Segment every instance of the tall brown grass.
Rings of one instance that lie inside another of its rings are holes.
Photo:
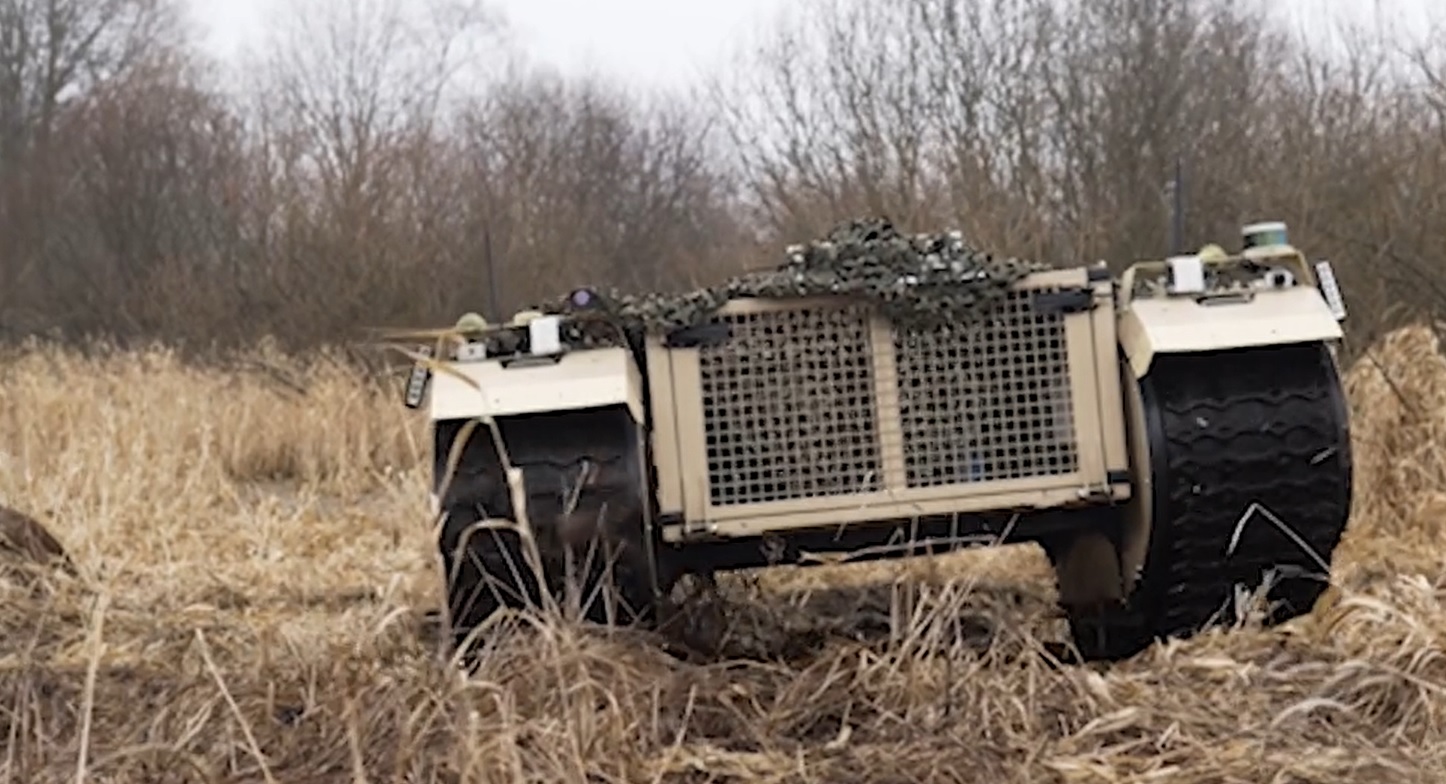
[[[1057,665],[1043,643],[1063,639],[1048,572],[1032,546],[986,550],[934,560],[773,572],[728,580],[723,598],[740,622],[718,657],[684,661],[642,633],[605,634],[560,623],[495,643],[470,679],[448,663],[426,613],[438,605],[426,494],[422,425],[397,403],[398,378],[373,379],[332,358],[294,360],[266,351],[228,370],[190,368],[163,350],[79,354],[35,345],[0,363],[0,500],[44,518],[71,551],[81,576],[53,576],[48,592],[0,582],[0,781],[359,782],[930,782],[934,781],[1425,782],[1446,778],[1445,545],[1438,525],[1446,500],[1446,365],[1432,330],[1416,326],[1390,335],[1351,370],[1359,501],[1334,590],[1313,616],[1279,630],[1222,630],[1163,646],[1113,668]]]

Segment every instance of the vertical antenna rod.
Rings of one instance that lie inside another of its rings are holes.
[[[488,312],[486,316],[489,323],[501,323],[502,318],[497,289],[497,279],[489,223],[484,224],[483,231],[483,245],[484,263],[486,267],[488,296]]]
[[[1171,186],[1172,198],[1171,235],[1171,254],[1178,255],[1184,253],[1184,189],[1183,166],[1181,158],[1175,157],[1173,180]]]

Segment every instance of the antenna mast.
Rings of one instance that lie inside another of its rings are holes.
[[[1173,177],[1169,187],[1171,194],[1171,207],[1170,242],[1172,255],[1178,255],[1184,253],[1184,187],[1183,164],[1181,159],[1178,155],[1175,159]]]
[[[492,240],[489,221],[483,225],[483,253],[486,270],[488,297],[488,312],[487,317],[490,323],[500,323],[502,319],[500,300],[497,289],[496,263],[493,252]]]

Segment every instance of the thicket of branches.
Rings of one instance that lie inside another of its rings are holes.
[[[354,338],[363,326],[448,322],[464,310],[513,309],[587,282],[653,289],[695,285],[778,259],[778,247],[860,214],[885,214],[907,228],[957,227],[995,251],[1065,263],[1158,256],[1169,249],[1167,182],[1179,157],[1187,174],[1186,244],[1234,240],[1243,221],[1286,219],[1299,246],[1336,263],[1351,302],[1356,342],[1446,299],[1446,51],[1371,33],[1323,43],[1272,20],[1268,9],[1230,0],[848,0],[802,3],[716,80],[687,95],[640,95],[609,83],[562,79],[505,57],[506,32],[483,4],[373,0],[311,5],[245,69],[239,89],[203,59],[172,0],[0,0],[0,338],[42,333],[232,346],[269,334],[294,347]]]

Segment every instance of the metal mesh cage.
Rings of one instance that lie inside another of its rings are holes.
[[[1064,475],[1080,470],[1064,315],[1039,313],[1030,304],[1037,291],[1016,291],[991,323],[945,327],[924,332],[892,329],[864,306],[810,305],[784,310],[747,310],[723,316],[733,334],[724,344],[700,348],[699,358],[710,502],[715,507],[942,486],[961,483]],[[901,486],[886,488],[884,465],[902,466]],[[875,357],[875,347],[894,356]]]
[[[996,320],[980,325],[955,325],[926,332],[899,332],[894,336],[905,464],[908,487],[926,487],[964,482],[1002,480],[1068,474],[1079,469],[1063,315],[1037,315],[1030,305],[1031,291],[1013,293]]]
[[[877,436],[874,394],[875,374],[871,355],[869,313],[861,308],[822,307],[727,316],[734,337],[724,345],[700,350],[700,360],[711,503],[719,506],[876,491],[881,489],[881,451]]]

